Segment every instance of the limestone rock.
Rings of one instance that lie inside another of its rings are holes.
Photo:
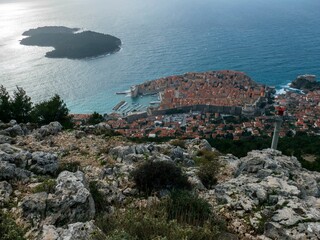
[[[36,172],[34,173],[43,174],[52,174],[56,172],[58,168],[58,159],[57,155],[49,153],[41,152],[35,152],[33,153],[32,154],[32,161],[31,165],[30,170]]]
[[[10,136],[0,135],[0,144],[6,143],[10,144],[14,141],[13,140]]]
[[[41,126],[41,128],[36,130],[35,133],[35,137],[39,139],[43,139],[45,137],[51,135],[55,135],[59,133],[62,129],[63,128],[62,125],[58,122],[52,122],[47,125]]]
[[[10,195],[12,194],[12,189],[11,185],[7,182],[6,181],[2,181],[1,183],[0,181],[0,206],[2,206],[6,203],[8,203],[10,199]]]
[[[47,225],[43,226],[42,234],[40,238],[42,240],[92,240],[97,239],[94,237],[98,236],[102,239],[105,239],[105,235],[101,232],[101,230],[94,225],[93,221],[88,221],[90,222],[79,222],[71,224],[68,225],[67,228],[56,228],[55,226],[51,225]]]
[[[320,173],[308,171],[302,168],[296,158],[285,156],[280,152],[272,149],[265,149],[267,150],[249,152],[247,156],[238,160],[232,161],[224,161],[227,168],[231,165],[233,167],[238,166],[233,178],[219,184],[215,188],[216,201],[222,206],[226,206],[236,217],[231,219],[248,217],[251,221],[247,222],[254,228],[258,228],[258,224],[264,226],[264,236],[273,239],[304,239],[307,235],[314,237],[310,239],[317,239],[316,230],[320,220],[319,196],[320,182]],[[239,234],[245,234],[243,231]]]
[[[48,196],[48,194],[44,192],[39,192],[41,193],[37,193],[30,195],[25,196],[22,201],[19,205],[22,210],[23,214],[22,216],[27,219],[29,219],[32,224],[32,225],[39,226],[41,222],[42,219],[44,219],[47,213],[47,203],[46,203]]]
[[[75,173],[65,171],[60,173],[56,181],[57,183],[53,194],[48,194],[44,192],[26,196],[20,204],[22,211],[24,217],[30,220],[30,222],[34,225],[50,224],[59,226],[60,224],[72,223],[80,221],[87,221],[93,219],[95,212],[95,206],[91,195],[89,191],[86,187],[86,182],[83,173],[79,171]]]
[[[50,217],[54,223],[58,223],[61,221],[65,221],[70,223],[80,221],[92,220],[95,214],[95,209],[94,202],[92,198],[91,194],[87,188],[85,178],[83,173],[79,171],[73,173],[66,171],[64,171],[59,174],[57,181],[55,192],[50,199],[49,197],[47,201],[48,207],[48,211],[52,213]]]

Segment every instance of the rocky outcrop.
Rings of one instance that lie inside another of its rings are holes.
[[[295,157],[284,156],[278,151],[268,149],[261,151],[252,151],[245,157],[237,160],[227,161],[225,158],[225,164],[232,163],[234,171],[234,178],[217,185],[213,194],[222,210],[231,222],[231,226],[238,226],[234,228],[244,237],[250,232],[245,226],[250,226],[257,233],[264,234],[260,237],[268,237],[272,239],[309,239],[320,239],[320,173],[308,171],[302,168],[300,164]]]
[[[43,228],[41,236],[38,240],[92,240],[97,239],[97,236],[101,237],[98,239],[105,239],[105,237],[103,233],[94,225],[93,221],[88,221],[90,222],[79,222],[71,224],[68,225],[67,228],[56,228],[55,226],[51,225],[47,225],[43,226]]]
[[[56,154],[47,153],[43,152],[33,152],[32,155],[32,159],[30,169],[32,171],[41,174],[53,174],[57,171],[58,167],[58,158]]]
[[[316,76],[312,75],[311,75],[305,74],[307,75],[301,75],[296,78],[290,85],[290,87],[306,91],[310,91],[319,90],[320,88],[320,83],[316,81]]]
[[[54,174],[58,168],[58,158],[56,154],[41,152],[35,152],[31,153],[28,151],[23,150],[17,147],[11,145],[7,143],[3,143],[5,144],[0,144],[0,180],[9,180],[13,179],[20,180],[26,180],[32,175],[31,171],[37,174]]]
[[[4,206],[4,204],[8,203],[10,199],[10,195],[12,194],[12,186],[8,183],[9,182],[4,181],[0,182],[0,207]]]
[[[10,122],[6,124],[2,124],[0,125],[0,129],[3,129],[0,131],[0,135],[4,135],[12,137],[21,136],[28,134],[30,131],[27,125],[25,124],[18,124],[15,120],[11,120]]]
[[[0,135],[0,144],[7,143],[9,144],[13,143],[14,140],[9,136],[4,135]]]
[[[3,180],[20,180],[27,181],[32,174],[31,172],[24,169],[19,168],[14,164],[12,164],[6,161],[1,161],[0,159],[0,181]]]
[[[63,128],[61,124],[58,122],[51,122],[50,124],[42,126],[39,129],[35,130],[34,136],[38,139],[41,140],[47,136],[54,135],[58,134],[62,129]]]
[[[56,181],[54,193],[48,194],[45,192],[36,193],[25,197],[19,205],[22,211],[22,216],[30,221],[33,226],[40,226],[44,224],[62,226],[68,223],[72,223],[82,221],[87,221],[93,219],[95,212],[95,206],[91,194],[87,188],[85,178],[83,173],[79,171],[75,173],[65,171],[60,173]]]

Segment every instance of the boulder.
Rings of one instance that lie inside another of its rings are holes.
[[[45,192],[39,192],[41,193],[37,193],[29,195],[23,198],[21,203],[19,203],[19,207],[21,208],[22,212],[22,216],[27,219],[31,222],[33,226],[39,227],[41,225],[41,221],[47,216],[47,204],[48,194]]]
[[[59,224],[59,222],[66,222],[70,223],[80,221],[85,221],[93,219],[95,212],[95,208],[93,199],[90,192],[87,188],[85,178],[83,173],[79,171],[73,173],[66,171],[60,173],[57,179],[57,183],[54,195],[47,200],[48,207],[48,211],[52,212],[51,217],[54,223]]]
[[[21,126],[17,124],[13,125],[13,126],[6,129],[4,131],[8,133],[9,136],[14,137],[19,136],[23,136],[25,133]]]
[[[101,237],[98,239],[105,239],[106,237],[101,231],[99,228],[94,225],[93,221],[89,221],[87,222],[79,222],[71,224],[70,224],[65,228],[56,228],[55,226],[51,225],[44,225],[42,231],[42,233],[40,239],[43,240],[92,240],[97,239],[97,236]]]
[[[53,174],[57,171],[58,167],[58,158],[56,154],[47,153],[43,152],[33,152],[32,155],[32,160],[30,170],[36,173],[41,174]]]
[[[3,180],[9,180],[14,179],[16,175],[15,176],[15,172],[16,166],[13,164],[11,164],[5,161],[0,161],[0,181]]]
[[[186,143],[187,150],[189,154],[193,157],[196,156],[196,155],[200,150],[205,151],[215,151],[215,149],[211,147],[211,146],[207,140],[203,139],[194,139],[190,140],[187,140]]]
[[[178,146],[178,147],[175,148],[171,150],[170,156],[173,160],[178,159],[179,159],[183,160],[184,156],[184,153],[182,148]]]
[[[4,135],[0,135],[0,144],[6,143],[10,144],[13,143],[13,139],[9,136]]]
[[[5,204],[9,202],[10,198],[10,196],[12,193],[12,189],[11,185],[7,182],[6,181],[2,181],[1,183],[0,181],[0,207],[1,207]]]
[[[272,239],[278,238],[285,239],[305,239],[307,235],[313,237],[310,239],[317,239],[316,228],[320,220],[320,200],[319,196],[320,182],[320,173],[316,172],[311,172],[302,168],[300,164],[295,157],[284,156],[281,152],[270,149],[249,152],[247,156],[237,160],[231,161],[225,158],[226,168],[236,169],[234,177],[218,184],[215,188],[215,198],[219,205],[225,206],[237,217],[233,217],[231,222],[238,218],[242,219],[245,217],[249,219],[249,224],[256,229],[264,227],[264,236],[268,237]],[[234,168],[238,165],[238,169]]]
[[[95,210],[94,202],[90,192],[86,187],[86,182],[83,173],[79,171],[75,173],[65,171],[60,173],[56,181],[54,193],[50,194],[43,192],[26,196],[19,205],[22,211],[23,216],[29,220],[34,225],[39,226],[45,224],[59,226],[80,221],[88,221],[94,218]]]
[[[58,122],[51,122],[51,123],[47,125],[41,126],[41,128],[36,130],[35,133],[35,137],[39,139],[42,139],[47,136],[54,135],[58,134],[62,129],[63,128],[62,125]]]

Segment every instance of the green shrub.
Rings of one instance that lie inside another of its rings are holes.
[[[192,225],[199,226],[203,226],[204,223],[212,216],[210,204],[206,201],[191,193],[187,191],[173,191],[171,194],[171,199],[168,200],[167,208],[168,220],[176,219],[180,223],[186,223]]]
[[[99,123],[105,121],[104,117],[100,114],[96,112],[92,113],[94,114],[91,114],[88,120],[88,124],[94,125]]]
[[[219,172],[220,167],[220,163],[217,161],[213,161],[205,164],[202,164],[199,168],[199,170],[197,174],[202,183],[205,187],[209,189],[216,185],[217,181],[217,176]]]
[[[80,163],[79,161],[76,161],[72,162],[66,162],[60,163],[59,167],[57,173],[58,171],[58,174],[62,172],[63,171],[75,172],[79,170],[80,168]]]
[[[23,231],[15,222],[9,215],[4,213],[0,210],[0,240],[24,240]]]
[[[206,188],[210,188],[216,184],[217,182],[217,176],[219,172],[219,170],[221,166],[218,158],[220,155],[219,153],[206,150],[200,150],[197,154],[197,155],[194,159],[196,165],[200,166],[199,169],[198,176],[201,181]]]
[[[56,184],[56,181],[53,179],[47,179],[45,180],[40,184],[33,189],[33,193],[45,192],[50,193],[54,193]]]
[[[216,161],[220,155],[218,152],[215,152],[207,150],[202,150],[198,151],[197,155],[194,159],[194,160],[197,165],[206,164],[212,162],[212,161]]]
[[[161,162],[149,162],[145,163],[132,172],[132,176],[137,188],[142,191],[150,195],[152,192],[157,191],[163,189],[189,189],[192,187],[188,181],[186,176],[182,173],[182,169],[169,162]]]

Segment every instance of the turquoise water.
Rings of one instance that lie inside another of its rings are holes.
[[[108,112],[122,99],[132,101],[122,95],[115,95],[115,92],[127,90],[132,85],[164,76],[194,71],[203,71],[229,69],[244,71],[257,82],[280,87],[287,84],[300,74],[316,74],[320,79],[320,0],[314,0],[197,0],[116,0],[22,0],[18,1],[0,0],[0,81],[8,90],[13,91],[16,85],[22,86],[35,102],[45,99],[56,93],[61,95],[72,112],[87,113],[95,111]],[[50,59],[44,57],[47,48],[21,46],[18,41],[22,39],[21,34],[28,29],[48,25],[61,25],[69,27],[77,27],[110,34],[120,38],[123,43],[121,51],[115,54],[94,59],[84,60]],[[140,98],[134,101],[145,104],[151,99]]]

